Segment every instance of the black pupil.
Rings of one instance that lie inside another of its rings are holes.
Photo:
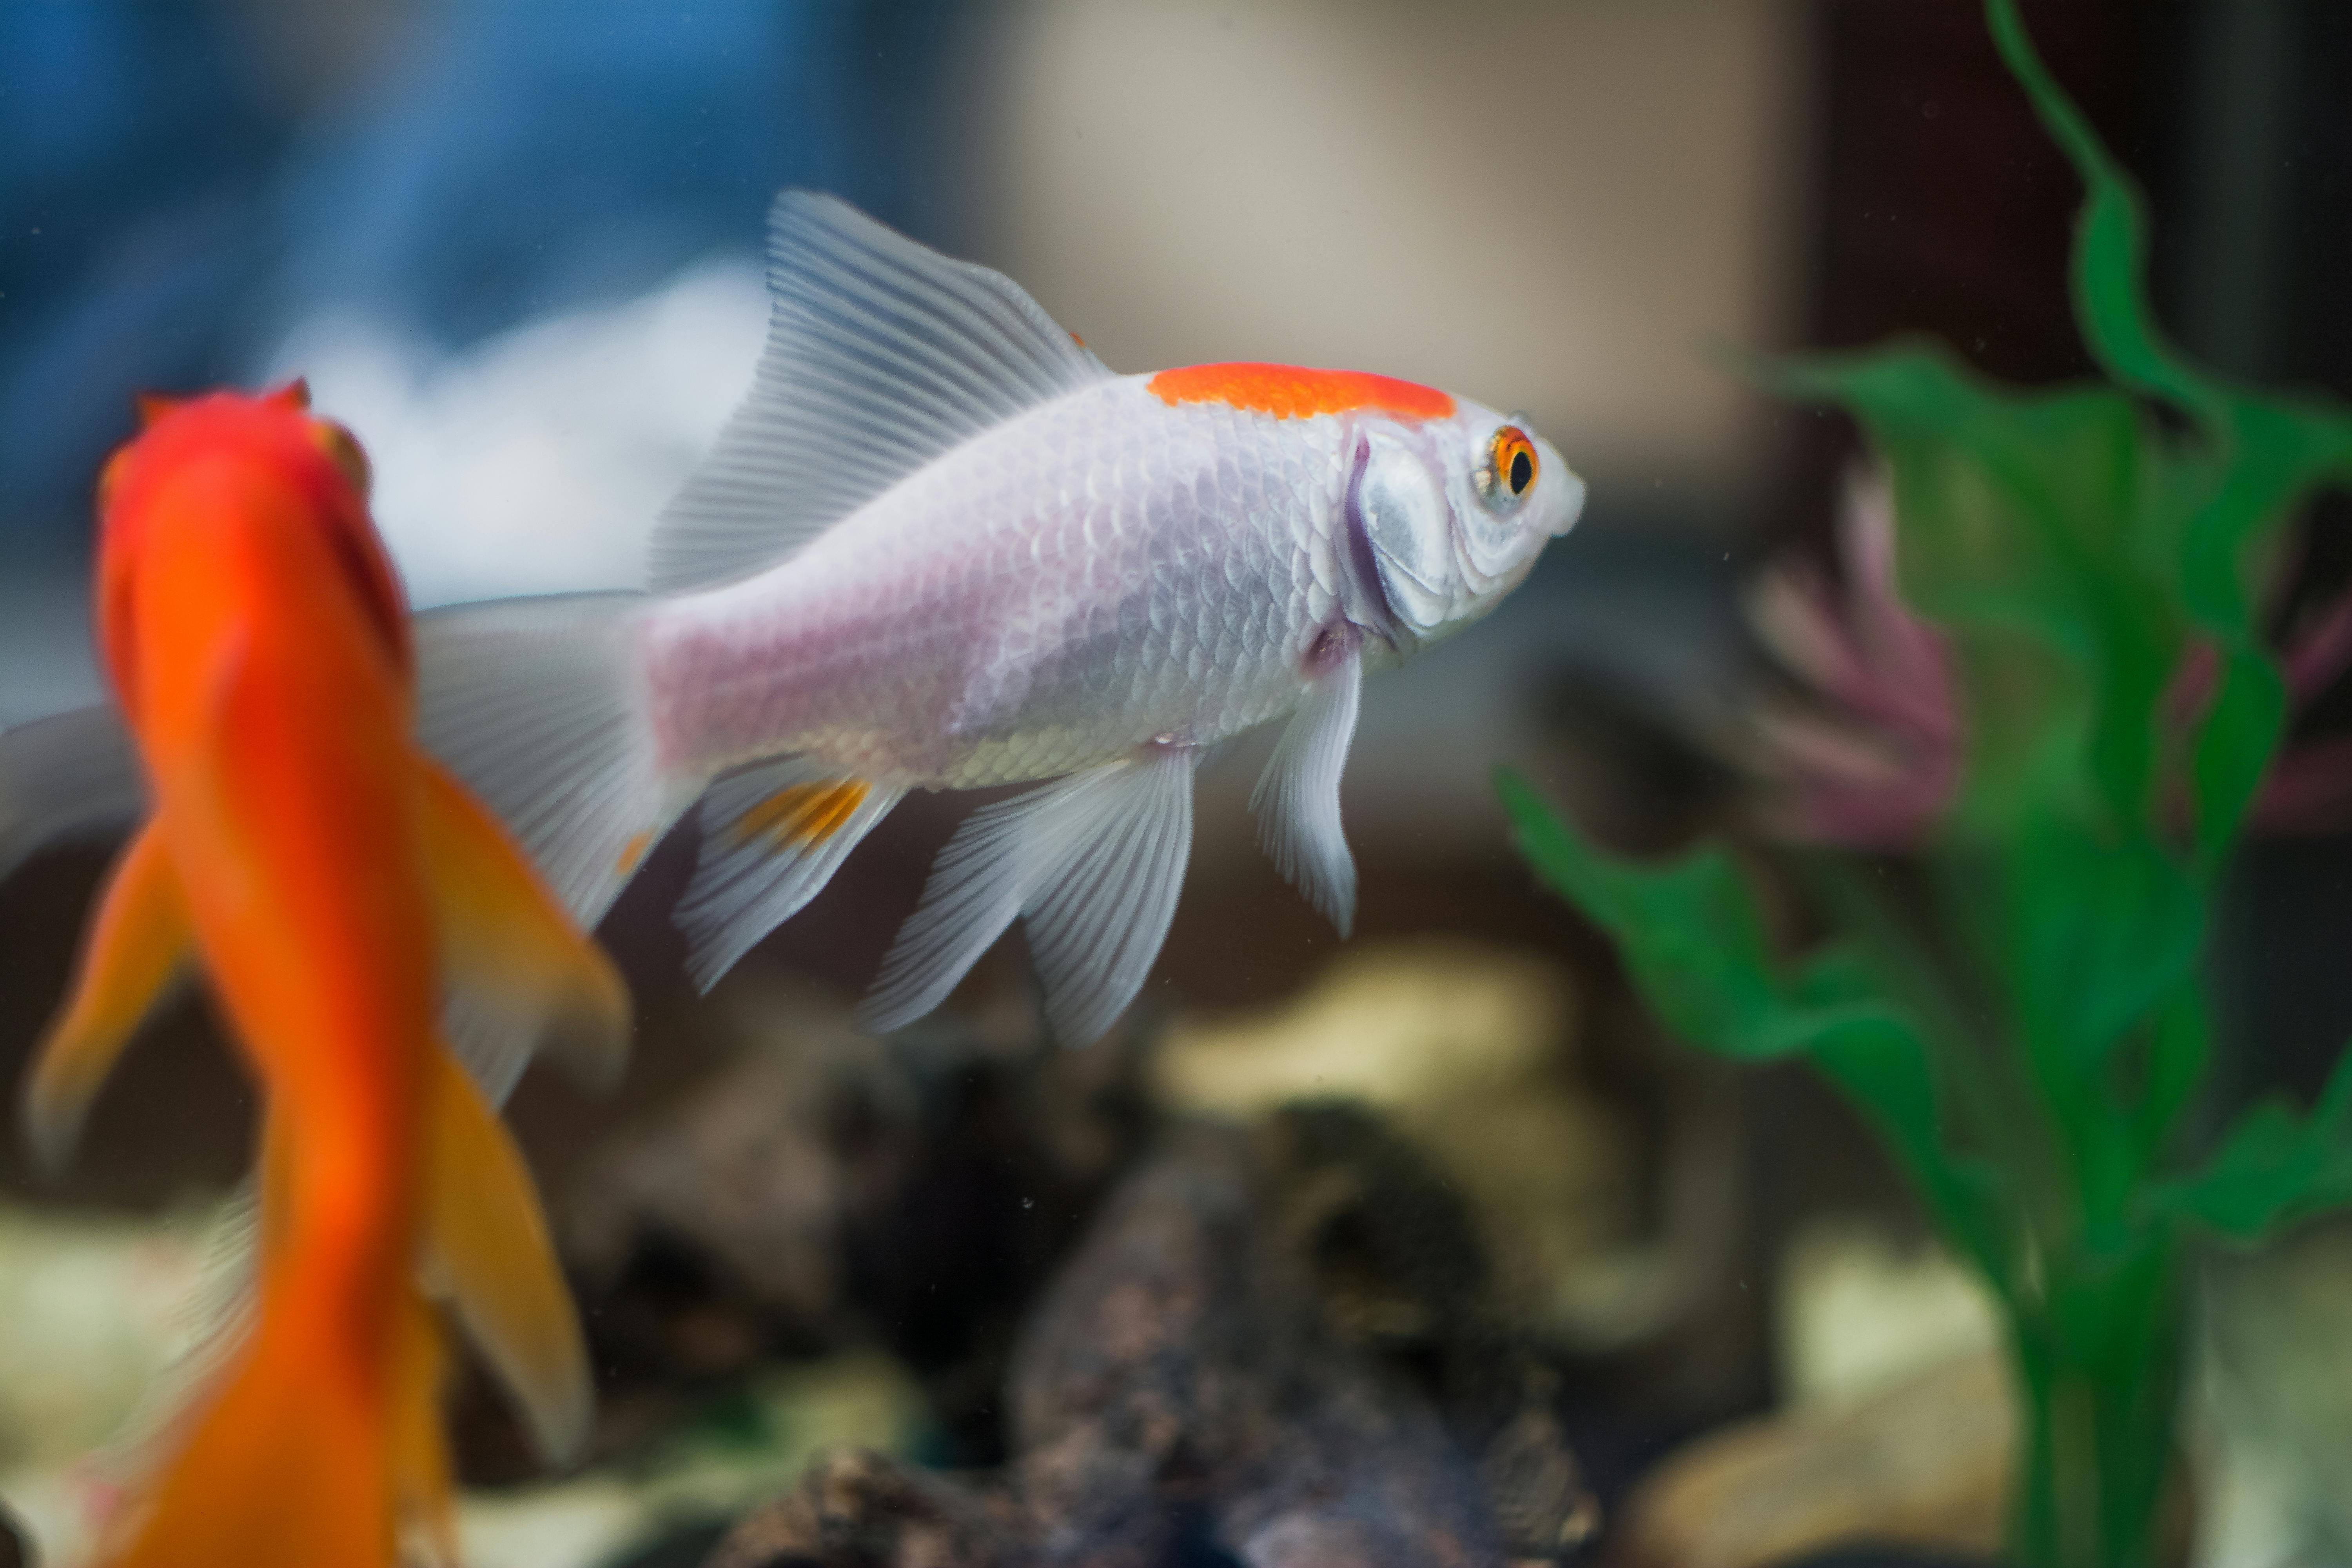
[[[1523,493],[1532,479],[1533,466],[1530,454],[1523,449],[1513,454],[1509,469],[1509,488],[1514,495]]]

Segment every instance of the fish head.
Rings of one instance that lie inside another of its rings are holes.
[[[1570,531],[1581,510],[1586,487],[1552,445],[1530,430],[1524,419],[1457,398],[1450,416],[1426,420],[1379,419],[1366,422],[1359,442],[1357,468],[1349,495],[1349,521],[1373,568],[1389,622],[1400,642],[1417,646],[1441,638],[1486,615],[1524,580],[1547,542]]]
[[[403,666],[411,658],[405,600],[369,516],[369,464],[358,442],[344,426],[310,412],[307,385],[298,381],[259,396],[221,390],[183,399],[147,395],[137,400],[141,430],[110,457],[98,479],[99,576],[96,620],[103,658],[126,700],[133,690],[128,653],[132,583],[141,575],[159,531],[212,529],[224,507],[290,521],[324,539],[334,574],[343,578],[356,605]]]

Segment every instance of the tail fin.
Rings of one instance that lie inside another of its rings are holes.
[[[399,1342],[380,1363],[383,1383],[358,1376],[320,1316],[265,1305],[258,1330],[168,1468],[153,1499],[125,1521],[133,1531],[119,1555],[105,1559],[116,1568],[249,1568],[257,1562],[352,1564],[356,1568],[393,1568],[404,1513],[431,1530],[447,1504],[430,1494],[447,1474],[438,1458],[437,1358],[413,1354],[412,1340],[433,1331],[414,1295],[394,1323]]]
[[[633,613],[647,601],[637,595],[577,595],[465,605],[425,613],[417,618],[419,739],[488,805],[533,858],[545,882],[583,926],[593,927],[652,845],[692,800],[660,775]]]
[[[96,836],[131,823],[145,807],[145,787],[133,750],[118,711],[110,704],[99,704],[0,731],[0,879],[44,847],[79,837]]]

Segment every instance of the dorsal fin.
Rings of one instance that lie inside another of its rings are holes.
[[[731,417],[712,451],[666,509],[651,543],[651,585],[658,591],[698,587],[737,579],[784,560],[841,517],[974,435],[1111,373],[1010,279],[994,270],[940,256],[825,194],[787,189],[771,209],[769,280],[772,302],[769,336],[750,395]]]

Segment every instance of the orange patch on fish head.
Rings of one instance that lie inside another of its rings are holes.
[[[739,843],[765,837],[780,848],[824,842],[842,829],[870,792],[866,783],[853,779],[797,784],[779,790],[743,813],[731,828]]]
[[[1149,390],[1169,405],[1214,402],[1285,419],[1370,408],[1415,421],[1452,416],[1455,401],[1444,391],[1400,379],[1361,372],[1320,370],[1255,362],[1237,362],[1191,366],[1160,372],[1147,384]]]

